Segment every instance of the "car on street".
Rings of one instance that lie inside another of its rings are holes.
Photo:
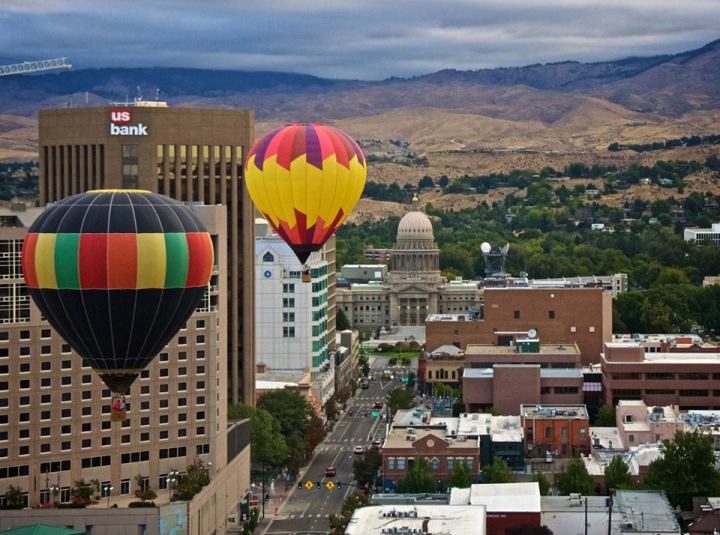
[[[328,477],[335,477],[336,475],[336,468],[332,466],[330,466],[326,468],[325,472],[325,476]]]
[[[378,439],[376,439],[372,441],[372,446],[375,448],[380,448],[382,445],[382,441]]]
[[[355,446],[353,450],[353,453],[356,454],[364,454],[365,450],[366,449],[362,446]]]
[[[375,402],[373,406],[375,410],[376,409],[382,409],[383,407],[383,402],[378,401],[376,402]]]

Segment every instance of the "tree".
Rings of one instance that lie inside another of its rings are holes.
[[[413,393],[404,388],[399,387],[392,390],[387,397],[387,404],[393,414],[398,410],[403,410],[412,408],[414,401]]]
[[[418,184],[418,189],[429,188],[433,188],[435,185],[433,180],[431,176],[425,175],[420,180]]]
[[[354,478],[360,487],[369,488],[374,485],[377,472],[382,464],[382,459],[378,449],[376,448],[367,449],[363,457],[354,461],[353,466],[353,470]]]
[[[362,507],[367,506],[369,502],[368,498],[365,494],[359,493],[355,493],[355,494],[348,496],[343,503],[340,515],[331,514],[329,518],[329,525],[334,535],[343,535],[356,509]]]
[[[593,426],[600,427],[616,427],[616,411],[615,406],[611,405],[602,405],[599,409]]]
[[[550,493],[551,486],[550,482],[544,472],[535,472],[533,476],[533,481],[537,482],[539,486],[540,494],[542,496],[548,496]]]
[[[325,406],[325,414],[328,421],[336,419],[337,415],[337,405],[335,401],[335,397],[333,395],[327,402]]]
[[[447,488],[468,488],[473,484],[474,480],[469,464],[462,462],[454,462],[453,469],[451,475],[447,481]]]
[[[449,179],[447,175],[442,175],[439,177],[438,184],[439,186],[444,189],[449,185]]]
[[[398,481],[396,488],[398,493],[431,493],[437,490],[435,478],[433,476],[430,464],[425,458],[419,458],[407,472],[406,478]]]
[[[320,417],[313,413],[305,433],[305,448],[306,458],[310,457],[317,446],[319,444],[324,440],[326,433],[324,425]]]
[[[347,330],[351,329],[351,326],[344,311],[342,307],[338,307],[336,314],[336,329],[339,331]]]
[[[616,455],[612,460],[605,468],[604,473],[606,487],[609,489],[630,489],[634,487],[635,483],[630,473],[628,466],[620,455]]]
[[[199,458],[186,468],[186,474],[180,477],[177,486],[177,497],[181,500],[190,500],[206,486],[210,481],[209,470]]]
[[[268,411],[262,409],[240,404],[230,407],[228,411],[228,420],[238,420],[246,418],[251,419],[251,453],[253,462],[277,466],[284,464],[289,454],[287,445],[279,423]]]
[[[71,500],[74,505],[85,506],[91,503],[92,501],[93,490],[91,486],[82,479],[75,481],[71,491]]]
[[[651,463],[644,483],[648,488],[664,490],[673,506],[679,506],[685,510],[691,508],[693,496],[716,496],[720,494],[720,474],[715,468],[715,460],[712,439],[709,435],[679,431],[671,441],[667,441],[660,445],[660,449],[662,456]]]
[[[454,396],[454,392],[452,388],[445,384],[441,383],[435,383],[433,386],[433,395],[436,396],[441,397]]]
[[[495,457],[492,464],[484,466],[482,469],[483,475],[483,483],[509,483],[513,481],[512,472],[503,459],[499,457]]]
[[[582,462],[573,459],[568,462],[565,470],[560,475],[558,479],[558,489],[561,495],[568,495],[571,493],[579,493],[586,496],[595,494],[595,483],[593,478],[588,472],[585,466]]]
[[[5,493],[6,502],[4,506],[0,508],[1,509],[23,509],[26,505],[25,494],[20,486],[9,485]]]
[[[258,400],[257,407],[270,413],[279,423],[281,432],[285,439],[289,453],[287,464],[291,473],[296,474],[306,457],[306,435],[311,418],[314,412],[307,398],[295,390],[282,389],[263,394]]]
[[[546,525],[540,526],[536,526],[529,524],[521,524],[521,525],[510,527],[505,529],[505,535],[553,535],[553,532]]]

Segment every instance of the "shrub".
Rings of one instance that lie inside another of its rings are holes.
[[[137,502],[133,502],[129,503],[128,507],[131,508],[146,508],[155,507],[155,503],[152,501],[135,501]]]

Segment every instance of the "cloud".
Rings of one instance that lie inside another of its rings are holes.
[[[76,67],[133,66],[171,66],[304,72],[321,76],[366,79],[413,75],[446,68],[471,69],[565,60],[594,61],[637,55],[668,53],[694,48],[720,37],[720,0],[695,0],[686,3],[675,0],[443,0],[243,0],[211,0],[200,3],[195,0],[136,0],[109,3],[104,0],[4,0],[0,8],[0,48],[4,57],[25,60],[68,55]]]

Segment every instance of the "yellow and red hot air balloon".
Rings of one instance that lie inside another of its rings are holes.
[[[362,151],[356,142],[347,134],[333,127],[319,124],[293,124],[270,132],[253,145],[246,161],[245,181],[250,195],[259,211],[293,250],[303,265],[311,253],[320,249],[323,245],[348,216],[361,196],[366,179],[366,162]]]

